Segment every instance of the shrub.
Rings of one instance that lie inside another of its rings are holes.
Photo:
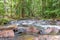
[[[1,18],[0,21],[0,25],[8,24],[6,23],[9,22],[9,20],[4,18]]]

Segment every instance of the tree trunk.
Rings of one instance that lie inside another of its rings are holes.
[[[25,7],[24,9],[25,5],[25,0],[22,0],[22,18],[26,17],[25,16]]]
[[[24,8],[22,8],[22,18],[26,17],[25,16],[24,12]]]
[[[7,8],[6,1],[8,0],[4,0],[4,6],[5,12],[7,15]]]

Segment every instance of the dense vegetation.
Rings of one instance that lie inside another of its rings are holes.
[[[60,17],[60,0],[0,0],[0,18],[7,19],[12,20],[10,19],[15,19],[28,18],[36,18],[41,19],[43,18],[48,19],[52,19],[50,18],[55,19],[57,18],[58,20]]]

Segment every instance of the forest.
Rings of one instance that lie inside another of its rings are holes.
[[[26,19],[59,19],[60,21],[60,0],[0,0],[0,25],[1,25],[11,20],[15,20]]]

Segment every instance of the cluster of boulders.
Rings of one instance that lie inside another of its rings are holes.
[[[14,37],[14,32],[11,30],[0,30],[0,37]]]
[[[37,35],[35,34],[44,35],[51,35],[60,34],[60,29],[58,29],[54,27],[48,27],[45,29],[38,29],[38,28],[34,26],[22,27],[18,27],[15,25],[11,25],[5,28],[1,28],[0,26],[0,37],[14,37],[14,34],[30,34]]]
[[[46,34],[51,35],[49,34],[53,35],[58,34],[60,33],[60,29],[58,29],[54,27],[48,27],[45,29],[39,29],[34,26],[30,26],[28,27],[21,27],[17,28],[16,34],[17,33],[18,34],[22,33],[26,34],[24,33],[29,34],[35,34],[46,35]]]
[[[9,26],[1,26],[0,29],[0,37],[14,37],[15,35],[14,36],[14,31],[12,30],[16,29],[16,25],[11,25]]]
[[[51,35],[58,34],[60,31],[60,29],[58,29],[55,27],[48,27],[45,29],[38,29],[37,27],[30,25],[32,26],[24,27],[18,27],[15,25],[11,25],[5,28],[0,28],[0,37],[14,37],[15,36],[14,32],[17,34],[30,34],[31,36],[31,34],[35,36],[33,39],[34,40],[59,40],[60,38],[60,36],[50,36],[51,33]],[[36,35],[37,33],[37,37]]]

